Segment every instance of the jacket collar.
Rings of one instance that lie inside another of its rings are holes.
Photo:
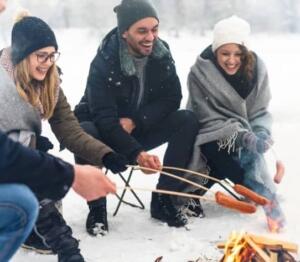
[[[133,59],[133,56],[129,52],[127,47],[127,43],[121,38],[117,28],[114,28],[104,39],[102,45],[102,53],[105,59],[107,59],[112,56],[111,51],[113,47],[115,52],[117,47],[118,49],[121,69],[124,75],[128,76],[132,76],[136,74],[136,71]],[[149,58],[157,60],[170,56],[169,50],[165,43],[161,39],[157,39],[154,45],[153,50]],[[115,41],[115,44],[110,43]]]

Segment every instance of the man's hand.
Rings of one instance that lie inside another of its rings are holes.
[[[162,169],[162,166],[158,157],[154,155],[151,155],[144,151],[143,151],[138,155],[137,159],[137,163],[142,167],[151,168],[151,169],[160,170]],[[157,172],[145,170],[142,169],[143,173],[148,174],[152,174]]]
[[[101,170],[92,166],[86,165],[74,165],[74,181],[72,187],[75,192],[84,198],[88,201],[91,201],[105,196],[110,193],[116,193],[116,185],[103,174]]]
[[[132,133],[132,132],[135,128],[136,127],[135,124],[132,119],[128,118],[120,118],[120,124],[125,131],[130,134]]]

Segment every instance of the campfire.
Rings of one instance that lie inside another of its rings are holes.
[[[296,261],[294,257],[290,253],[298,253],[298,247],[296,244],[264,237],[246,233],[232,233],[230,237],[226,243],[219,243],[218,248],[224,249],[224,255],[220,262],[292,262]]]

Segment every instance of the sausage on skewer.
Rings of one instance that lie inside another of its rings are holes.
[[[251,200],[260,205],[265,205],[271,202],[266,198],[253,191],[246,187],[239,184],[235,184],[233,187],[235,191],[241,195],[246,197]]]
[[[256,212],[256,207],[252,204],[241,201],[239,201],[219,191],[215,193],[215,198],[217,203],[222,206],[225,207],[237,210],[243,213],[246,213],[251,214]]]

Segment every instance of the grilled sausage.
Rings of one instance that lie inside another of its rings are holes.
[[[265,205],[269,203],[269,200],[266,198],[253,191],[246,187],[238,184],[237,184],[233,187],[235,191],[241,195],[246,197],[250,200],[251,200],[256,203],[260,205]]]
[[[237,200],[219,191],[217,193],[216,191],[215,198],[217,203],[222,206],[225,207],[237,210],[243,213],[250,213],[248,214],[255,213],[256,211],[256,207],[252,204]]]

